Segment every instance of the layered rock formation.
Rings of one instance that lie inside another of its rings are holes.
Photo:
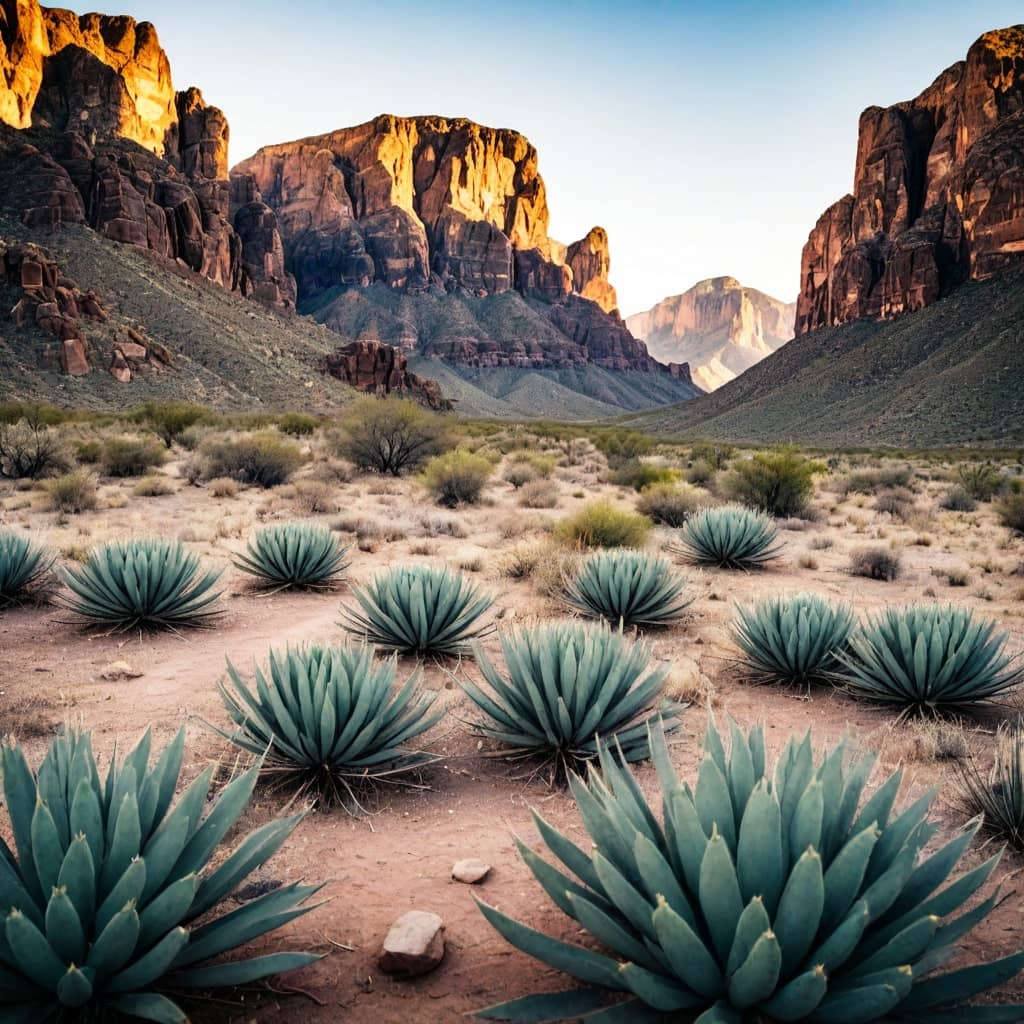
[[[406,355],[393,347],[379,342],[357,341],[340,347],[325,357],[321,365],[321,371],[341,380],[360,391],[380,396],[395,395],[412,398],[436,410],[449,410],[452,404],[445,399],[437,383],[409,371]]]
[[[915,99],[886,108],[870,107],[861,114],[853,190],[822,214],[804,247],[796,322],[796,334],[862,317],[887,318],[928,305],[966,280],[986,278],[1024,260],[1024,25],[985,33],[970,49],[965,60],[947,69]]]
[[[684,293],[664,299],[650,310],[627,317],[626,324],[630,331],[645,342],[652,356],[663,361],[689,363],[694,382],[708,392],[714,390],[757,363],[793,337],[796,303],[785,303],[754,289],[744,287],[733,277],[719,277],[699,282]]]
[[[198,89],[175,92],[168,61],[152,25],[125,16],[83,15],[40,7],[37,0],[0,0],[0,122],[18,130],[0,132],[0,206],[30,227],[57,228],[64,224],[86,224],[111,239],[155,251],[226,287],[282,308],[293,308],[296,288],[284,269],[282,244],[270,209],[256,203],[232,204],[227,175],[228,126],[223,113],[205,103]]]

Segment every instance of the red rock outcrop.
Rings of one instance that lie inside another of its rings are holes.
[[[606,231],[600,227],[593,227],[583,239],[568,246],[567,261],[572,271],[573,290],[585,298],[591,299],[607,312],[615,311],[619,305],[614,287],[608,281],[610,265],[609,243]]]
[[[796,334],[862,317],[887,318],[926,306],[964,281],[988,277],[1024,259],[1024,29],[1023,25],[986,33],[970,49],[965,59],[946,70],[917,98],[888,108],[870,107],[861,114],[853,191],[822,214],[804,247],[796,322]]]
[[[0,134],[0,185],[0,204],[30,226],[54,228],[69,223],[85,223],[113,240],[145,248],[182,263],[210,280],[279,308],[294,308],[295,286],[285,269],[281,239],[270,208],[233,207],[227,176],[228,124],[222,112],[206,104],[197,88],[175,93],[168,61],[152,25],[125,16],[83,15],[40,7],[37,0],[0,0],[0,120],[20,132]]]
[[[752,288],[744,287],[733,277],[720,277],[699,282],[684,293],[664,299],[650,310],[627,317],[626,324],[636,337],[644,340],[653,356],[662,360],[687,362],[693,367],[693,380],[706,391],[714,390],[754,365],[793,337],[795,303],[784,303]]]
[[[437,382],[408,371],[406,357],[400,350],[378,341],[356,341],[337,349],[325,357],[321,365],[321,372],[329,374],[361,391],[381,396],[393,394],[413,398],[432,409],[449,410],[452,403],[445,399]]]

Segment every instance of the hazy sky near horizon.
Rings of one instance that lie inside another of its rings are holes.
[[[96,0],[90,3],[64,2],[79,13],[97,9],[152,21],[170,58],[176,89],[196,85],[230,120],[232,163],[260,147],[363,122],[380,113],[464,115],[481,123],[520,130],[536,146],[548,193],[552,236],[569,243],[599,223],[610,233],[612,276],[624,314],[642,310],[706,277],[728,275],[786,301],[798,293],[800,251],[819,214],[851,188],[858,116],[868,105],[886,105],[913,97],[958,58],[983,31],[1024,21],[1021,0],[762,0],[635,0],[631,3],[575,0],[488,5],[444,0],[347,5],[329,0],[174,0]]]

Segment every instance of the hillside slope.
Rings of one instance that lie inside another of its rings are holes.
[[[85,328],[89,344],[104,366],[118,334],[123,340],[129,327],[171,351],[172,367],[149,366],[125,386],[99,366],[81,377],[69,376],[40,362],[39,353],[54,337],[34,325],[17,326],[14,320],[0,315],[0,400],[42,400],[72,407],[105,408],[157,398],[182,398],[229,410],[297,408],[326,411],[347,401],[355,394],[348,385],[318,372],[317,363],[338,345],[338,336],[307,318],[279,315],[141,249],[112,242],[85,227],[67,227],[55,233],[32,232],[0,217],[0,237],[38,242],[57,259],[64,273],[85,288],[95,288],[110,318],[104,323],[89,322]],[[14,288],[4,284],[0,273],[0,306],[6,314],[19,298]]]
[[[925,308],[890,321],[861,320],[804,334],[711,395],[630,418],[628,424],[667,437],[703,437],[749,443],[793,442],[831,446],[888,445],[914,447],[1015,444],[1024,442],[1024,273],[978,282],[968,282],[949,296]]]

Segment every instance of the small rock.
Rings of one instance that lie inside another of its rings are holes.
[[[141,677],[144,673],[136,669],[128,662],[123,660],[113,662],[106,666],[100,673],[100,678],[107,681],[114,681],[124,679],[132,679]]]
[[[436,968],[441,962],[445,953],[444,924],[440,916],[431,912],[414,910],[405,913],[393,923],[384,941],[377,965],[385,973],[402,977],[412,977],[424,974]]]
[[[476,884],[482,882],[490,872],[491,866],[481,860],[474,858],[466,858],[455,863],[452,869],[452,879],[467,884]]]

